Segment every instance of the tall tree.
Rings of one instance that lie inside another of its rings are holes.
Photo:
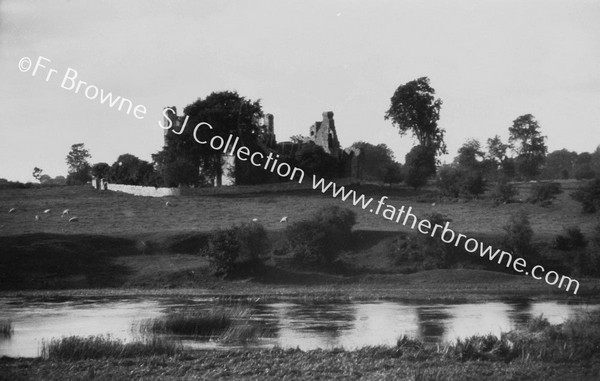
[[[541,135],[540,128],[533,115],[527,114],[519,117],[513,121],[513,125],[509,129],[510,135],[509,142],[513,143],[513,149],[517,155],[517,168],[520,174],[527,178],[532,178],[538,174],[541,166],[544,162],[547,151],[545,140],[546,137]]]
[[[252,150],[259,150],[257,140],[260,130],[259,120],[264,115],[259,101],[251,101],[241,96],[236,92],[225,91],[212,93],[204,99],[200,98],[193,103],[184,108],[183,126],[176,128],[172,128],[167,135],[167,145],[163,150],[163,154],[154,156],[165,161],[158,164],[163,167],[168,167],[168,163],[186,161],[197,168],[202,168],[202,174],[207,177],[215,177],[217,185],[221,183],[222,172],[222,151],[217,151],[211,148],[209,144],[199,144],[196,139],[207,142],[215,136],[220,136],[225,142],[230,134],[240,138],[240,142]],[[209,128],[206,124],[199,127],[194,137],[194,131],[196,126],[201,123],[209,123],[213,129]],[[194,185],[199,181],[199,177],[195,176],[187,184]]]
[[[399,130],[400,135],[405,135],[409,130],[414,135],[422,146],[433,149],[436,154],[443,154],[447,153],[444,137],[445,131],[438,126],[438,122],[442,103],[441,99],[435,99],[435,91],[430,85],[428,77],[421,77],[398,87],[391,99],[390,107],[385,116],[385,120],[391,119],[393,125],[395,125]]]
[[[68,154],[66,158],[66,162],[68,166],[68,172],[71,173],[78,172],[85,169],[88,169],[90,166],[87,159],[92,158],[88,150],[84,147],[84,143],[79,143],[71,145],[71,150]]]
[[[505,160],[507,156],[506,155],[507,150],[511,148],[510,144],[503,143],[499,135],[495,135],[493,138],[489,138],[487,141],[488,155],[488,159],[492,160],[496,165],[502,164]]]
[[[66,157],[66,161],[68,168],[67,185],[79,185],[84,184],[91,180],[90,170],[91,168],[87,160],[87,159],[91,157],[88,150],[84,147],[84,143],[80,143],[71,145],[71,150]]]

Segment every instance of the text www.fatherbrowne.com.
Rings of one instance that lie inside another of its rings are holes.
[[[488,261],[497,261],[501,266],[504,262],[507,268],[512,267],[514,271],[530,275],[537,280],[543,279],[548,285],[555,285],[559,288],[565,287],[565,291],[569,291],[574,284],[573,294],[577,294],[580,283],[576,280],[553,271],[546,272],[543,266],[539,265],[534,266],[529,270],[526,260],[521,257],[513,258],[511,253],[494,248],[464,234],[457,234],[449,227],[450,223],[446,222],[444,226],[437,224],[433,224],[427,219],[418,219],[412,212],[412,206],[407,209],[403,205],[398,208],[384,202],[388,197],[383,195],[376,204],[372,206],[373,198],[366,198],[364,194],[359,195],[353,190],[338,185],[332,181],[326,182],[324,178],[319,179],[313,174],[313,189],[320,189],[323,194],[330,192],[333,198],[339,198],[343,201],[348,201],[364,210],[369,208],[369,212],[379,215],[380,211],[383,218],[413,229],[417,229],[420,233],[434,237],[439,237],[445,244],[453,244],[456,248],[460,245],[469,253],[478,253],[481,258],[487,257]]]

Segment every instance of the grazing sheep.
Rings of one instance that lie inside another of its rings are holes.
[[[41,220],[40,219],[39,215],[35,215],[35,220],[37,221]]]
[[[65,209],[65,211],[64,209],[61,216],[69,215],[70,211],[69,209]]]
[[[47,209],[42,212],[46,214],[47,214],[51,213],[51,209]]]
[[[8,212],[9,214],[14,213],[15,213],[17,209],[15,208],[11,208]]]
[[[430,205],[433,207],[437,204],[434,202]]]
[[[166,207],[169,207],[171,205],[169,201],[166,201],[165,204]]]
[[[257,218],[253,218],[252,221],[252,222],[256,222],[259,220]]]
[[[286,216],[285,216],[281,218],[280,223],[288,222],[287,221],[288,217]]]
[[[71,217],[69,220],[69,222],[75,222],[79,220],[79,218],[77,217]]]

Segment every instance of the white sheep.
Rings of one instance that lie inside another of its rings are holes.
[[[10,214],[15,213],[17,209],[16,208],[12,208],[7,212]]]
[[[69,222],[74,222],[79,221],[79,218],[75,216],[76,217],[71,217],[69,220]]]
[[[281,218],[280,223],[288,222],[287,221],[288,217],[286,216],[285,216]]]
[[[38,221],[40,220],[40,216],[39,215],[35,215],[35,220]]]
[[[51,209],[47,209],[42,212],[46,214],[47,214],[51,213]]]
[[[257,218],[253,218],[252,221],[252,222],[256,222],[259,220]]]
[[[69,215],[70,211],[69,209],[65,209],[65,211],[64,209],[61,216]]]

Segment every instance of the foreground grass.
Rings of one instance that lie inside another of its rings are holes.
[[[126,380],[136,379],[153,380],[209,379],[262,380],[310,380],[314,379],[331,380],[380,379],[391,380],[597,380],[600,375],[600,364],[596,362],[568,362],[562,363],[538,361],[513,361],[508,363],[485,361],[458,361],[447,358],[440,358],[417,360],[406,359],[397,351],[384,348],[367,348],[356,351],[322,350],[307,351],[275,349],[255,351],[204,351],[191,356],[157,357],[130,359],[113,359],[70,361],[47,361],[36,359],[0,360],[0,372],[7,380],[30,379],[58,380],[73,379]]]

